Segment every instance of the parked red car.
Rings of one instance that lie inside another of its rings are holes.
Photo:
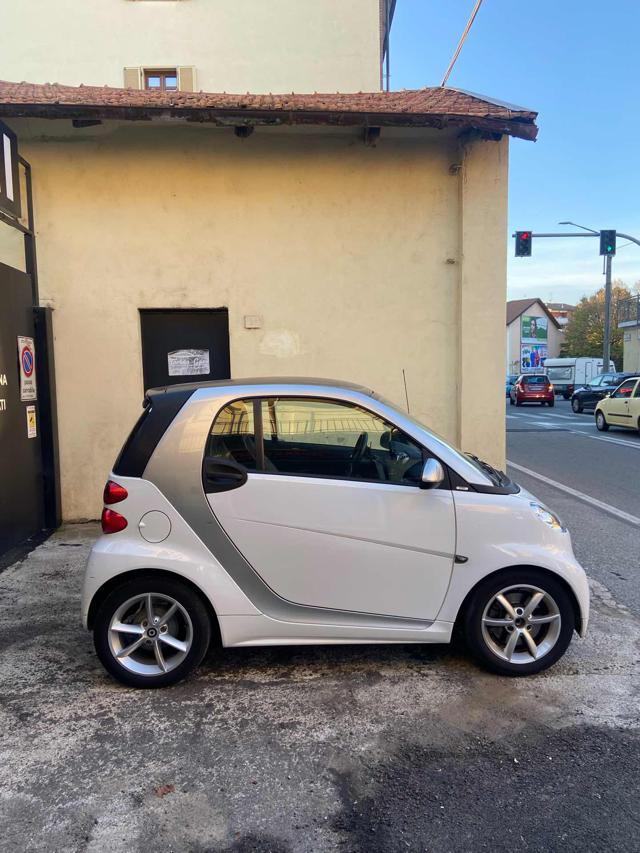
[[[553,385],[545,375],[530,375],[524,374],[519,376],[510,393],[510,404],[519,406],[525,403],[538,403],[542,405],[546,404],[550,406],[555,406],[555,397]]]

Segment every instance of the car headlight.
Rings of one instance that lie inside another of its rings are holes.
[[[564,531],[566,528],[558,517],[552,512],[545,507],[535,502],[530,502],[530,506],[534,514],[544,523],[553,529]]]

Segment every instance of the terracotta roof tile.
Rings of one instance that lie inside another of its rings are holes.
[[[0,80],[0,114],[5,116],[90,117],[99,113],[106,118],[141,118],[168,111],[173,115],[213,121],[223,118],[274,120],[279,123],[374,124],[443,127],[450,125],[508,134],[533,140],[537,132],[535,121],[537,113],[450,88],[429,88],[391,92],[312,94],[247,94],[167,92],[88,86],[67,86],[56,84],[14,83]]]

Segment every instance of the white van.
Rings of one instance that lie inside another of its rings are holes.
[[[562,394],[565,400],[570,398],[576,387],[587,384],[589,381],[603,372],[615,372],[614,362],[610,361],[610,366],[606,371],[603,367],[604,363],[603,358],[578,357],[574,358],[550,358],[546,359],[544,367],[547,376],[554,386],[556,394]]]

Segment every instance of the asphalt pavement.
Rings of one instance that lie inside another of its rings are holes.
[[[597,432],[593,413],[574,414],[568,401],[557,399],[555,407],[532,405],[517,407],[506,404],[507,454],[509,475],[558,513],[570,531],[575,553],[591,577],[611,591],[617,602],[640,615],[640,434],[636,431],[613,427],[606,433]]]
[[[507,409],[509,457],[520,468],[510,473],[557,511],[571,528],[575,550],[589,572],[593,608],[586,639],[575,638],[565,656],[547,672],[527,679],[500,678],[481,671],[458,648],[446,646],[322,646],[215,650],[191,680],[161,691],[135,691],[116,684],[102,669],[79,619],[81,577],[86,557],[98,531],[96,525],[67,525],[0,575],[0,851],[144,853],[159,850],[198,853],[406,853],[472,853],[476,851],[538,853],[634,853],[640,851],[638,785],[640,754],[638,548],[640,529],[630,519],[639,513],[633,481],[640,443],[635,436],[611,433],[625,445],[590,438],[589,417],[574,419],[566,405],[552,410]]]

